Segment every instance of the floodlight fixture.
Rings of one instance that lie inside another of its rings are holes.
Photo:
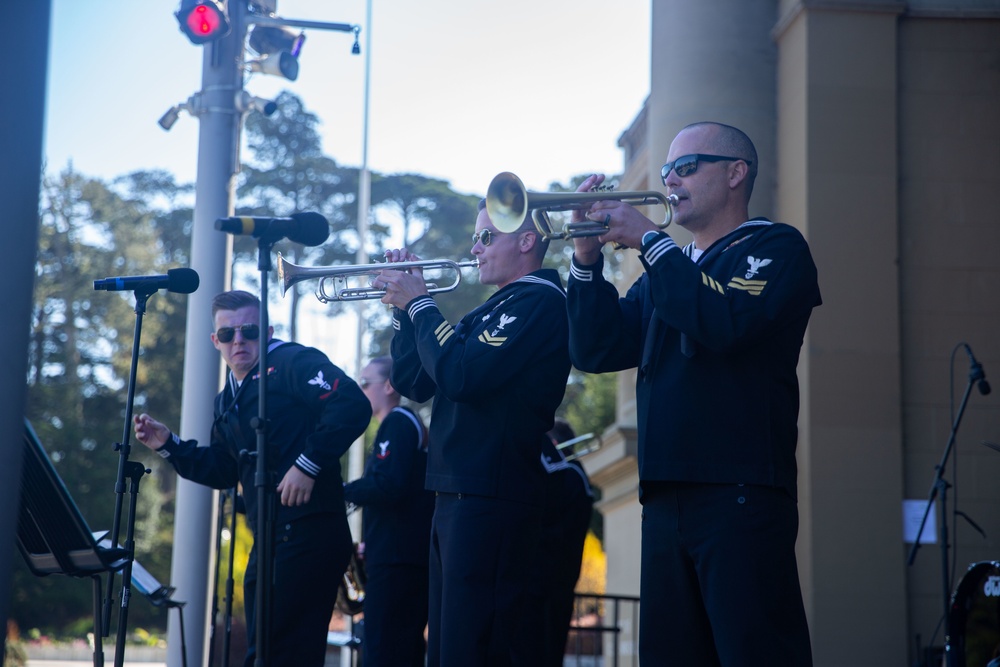
[[[185,111],[192,115],[196,115],[196,110],[198,107],[197,96],[193,96],[185,102],[177,104],[168,109],[160,118],[157,122],[163,130],[170,131],[178,119],[181,111]]]
[[[254,25],[249,34],[248,47],[260,56],[248,62],[251,71],[282,77],[294,82],[297,78],[299,71],[298,59],[305,39],[305,32],[297,32],[281,25]]]
[[[283,25],[258,25],[254,24],[250,31],[248,39],[248,46],[256,53],[262,56],[283,51],[292,52],[296,57],[301,47],[301,43],[305,38],[304,33],[295,31]]]
[[[177,121],[179,117],[180,108],[176,104],[165,112],[158,121],[158,124],[166,131],[170,131]]]
[[[251,95],[245,91],[240,91],[236,97],[236,108],[239,112],[256,111],[266,116],[272,116],[279,107],[275,101]]]
[[[265,55],[260,58],[249,61],[250,71],[271,75],[280,76],[290,81],[294,81],[298,78],[299,70],[299,64],[298,59],[293,56],[287,51],[282,51],[277,53]]]

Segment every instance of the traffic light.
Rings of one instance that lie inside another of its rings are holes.
[[[213,41],[225,36],[230,32],[230,24],[223,6],[218,0],[182,0],[180,6],[175,14],[181,30],[185,33],[191,42],[198,45]]]

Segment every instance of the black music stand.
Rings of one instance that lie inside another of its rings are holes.
[[[117,572],[125,566],[128,554],[125,549],[101,546],[94,536],[55,469],[29,422],[25,420],[24,446],[17,537],[18,547],[32,573],[38,576],[61,574],[73,577],[90,577],[93,582],[95,647],[93,661],[95,667],[103,666],[101,591],[101,576],[105,573]]]

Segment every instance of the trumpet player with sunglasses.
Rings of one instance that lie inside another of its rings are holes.
[[[557,271],[541,268],[547,245],[527,215],[517,229],[499,232],[481,200],[471,252],[479,260],[480,282],[499,288],[490,298],[453,326],[443,317],[420,275],[383,269],[373,286],[386,289],[382,301],[394,305],[391,382],[401,394],[421,403],[433,397],[426,486],[437,493],[431,531],[428,667],[532,666],[541,664],[541,593],[530,577],[540,536],[545,473],[539,462],[555,412],[563,398],[570,368],[565,295]],[[389,262],[416,260],[404,249],[385,253]]]
[[[672,220],[693,234],[693,242],[683,248],[632,207],[617,201],[601,201],[573,218],[601,221],[609,230],[598,237],[576,238],[568,289],[571,358],[577,367],[591,373],[636,368],[639,487],[642,509],[639,652],[643,665],[777,665],[797,667],[811,666],[811,652],[794,551],[798,525],[795,456],[799,399],[796,365],[810,313],[821,302],[816,269],[806,242],[797,229],[762,218],[749,219],[748,206],[759,164],[755,146],[743,131],[721,123],[703,122],[684,127],[672,142],[660,176],[669,195],[676,195]],[[644,272],[623,297],[602,275],[602,245],[608,241],[639,250]],[[601,183],[604,176],[594,175],[580,186],[585,191]]]
[[[256,494],[256,420],[259,405],[260,345],[267,344],[268,448],[277,482],[269,644],[271,665],[322,667],[325,659],[328,629],[341,576],[345,572],[353,546],[347,522],[339,459],[368,426],[372,413],[371,405],[357,384],[318,350],[273,338],[270,329],[262,341],[259,299],[246,291],[218,293],[212,304],[214,331],[210,337],[229,369],[224,388],[215,399],[215,416],[209,446],[199,446],[195,440],[182,440],[166,426],[144,413],[133,418],[136,438],[170,462],[181,477],[213,488],[226,489],[242,484],[247,519],[256,536],[261,515]],[[244,585],[249,649],[244,665],[255,663],[255,613],[258,551],[256,541],[247,565]]]

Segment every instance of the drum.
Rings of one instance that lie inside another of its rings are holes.
[[[961,580],[952,597],[949,613],[950,636],[947,640],[946,647],[949,667],[986,667],[991,660],[1000,656],[1000,561],[983,561],[971,565]]]

